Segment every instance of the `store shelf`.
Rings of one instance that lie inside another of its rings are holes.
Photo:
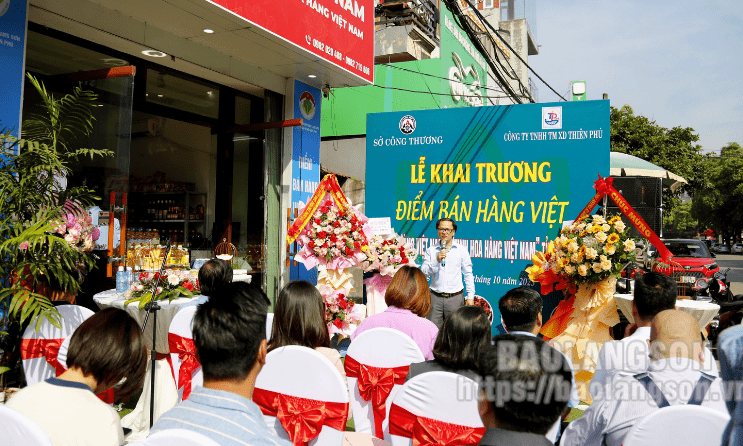
[[[131,226],[135,223],[183,223],[187,220],[183,219],[165,219],[149,220],[145,220],[133,219],[129,226]],[[197,220],[187,219],[191,223],[203,223],[205,220]]]

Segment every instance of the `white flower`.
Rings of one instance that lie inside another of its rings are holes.
[[[601,263],[597,263],[599,262],[593,264],[592,268],[594,272],[598,273],[602,271],[602,267]]]
[[[169,274],[167,279],[169,284],[172,286],[175,286],[179,284],[180,282],[180,277],[176,274]]]
[[[572,275],[575,271],[575,267],[569,264],[564,267],[564,272],[569,275]]]
[[[607,236],[605,232],[597,232],[594,236],[595,240],[599,242],[599,243],[603,243],[607,238]]]
[[[585,264],[581,264],[583,265],[578,266],[577,271],[578,269],[578,273],[582,276],[586,276],[588,271],[588,266]]]
[[[607,245],[604,247],[604,251],[607,255],[611,255],[615,254],[616,249],[616,245],[612,244],[608,245]]]
[[[625,241],[624,242],[624,251],[627,252],[632,252],[635,248],[635,244],[633,240],[629,239]]]
[[[614,227],[618,232],[622,232],[625,230],[626,226],[623,222],[623,221],[620,220],[614,223]]]
[[[608,224],[604,223],[601,227],[604,232],[608,232],[610,230],[610,226]]]
[[[590,248],[590,247],[586,249],[585,257],[588,259],[594,259],[596,258],[598,254],[596,250],[594,248]]]
[[[606,221],[603,216],[597,214],[592,216],[594,225],[595,224],[604,224]]]

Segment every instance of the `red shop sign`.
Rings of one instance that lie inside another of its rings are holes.
[[[207,0],[286,40],[295,45],[369,82],[373,82],[374,44],[374,0]]]

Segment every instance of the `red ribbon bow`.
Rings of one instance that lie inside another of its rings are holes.
[[[395,384],[404,384],[407,375],[409,370],[409,365],[392,368],[374,367],[366,365],[360,363],[350,356],[346,356],[345,363],[345,369],[347,377],[357,378],[357,383],[360,395],[365,401],[371,401],[373,409],[375,429],[375,434],[378,438],[383,439],[383,431],[382,424],[386,416],[386,408],[385,403],[391,392]]]
[[[171,353],[177,353],[181,363],[178,379],[178,388],[183,387],[183,400],[186,400],[190,394],[191,390],[192,379],[193,373],[200,365],[196,356],[195,349],[195,345],[192,339],[183,337],[173,333],[168,333],[168,339],[169,349]]]
[[[340,431],[345,431],[346,422],[348,415],[349,403],[328,402],[287,395],[255,387],[253,395],[253,400],[260,408],[264,415],[276,417],[288,434],[293,443],[298,446],[305,445],[320,434],[323,426],[327,426]]]
[[[602,178],[599,174],[599,179],[594,182],[594,187],[599,194],[605,195],[609,193],[613,188],[613,177]]]
[[[49,364],[55,368],[56,376],[58,376],[66,371],[66,369],[58,360],[59,349],[64,341],[64,339],[23,339],[21,346],[21,356],[22,360],[44,357]]]
[[[445,446],[478,444],[487,429],[483,427],[474,427],[455,424],[415,415],[407,410],[393,403],[390,410],[390,434],[412,439],[413,446]]]

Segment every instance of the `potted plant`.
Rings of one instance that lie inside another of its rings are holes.
[[[85,275],[95,264],[88,245],[95,232],[86,219],[85,209],[96,200],[92,190],[85,186],[64,188],[61,184],[72,174],[70,164],[83,156],[109,156],[113,152],[80,147],[81,137],[87,137],[93,129],[94,117],[92,112],[97,95],[78,86],[70,93],[56,99],[48,92],[42,83],[29,74],[28,79],[41,97],[40,111],[32,114],[24,122],[21,138],[14,137],[9,131],[0,132],[0,305],[4,310],[0,324],[0,343],[4,353],[0,358],[0,373],[6,370],[17,340],[9,339],[7,327],[12,324],[33,323],[38,328],[44,318],[59,327],[59,314],[44,291],[45,287],[76,295]]]

